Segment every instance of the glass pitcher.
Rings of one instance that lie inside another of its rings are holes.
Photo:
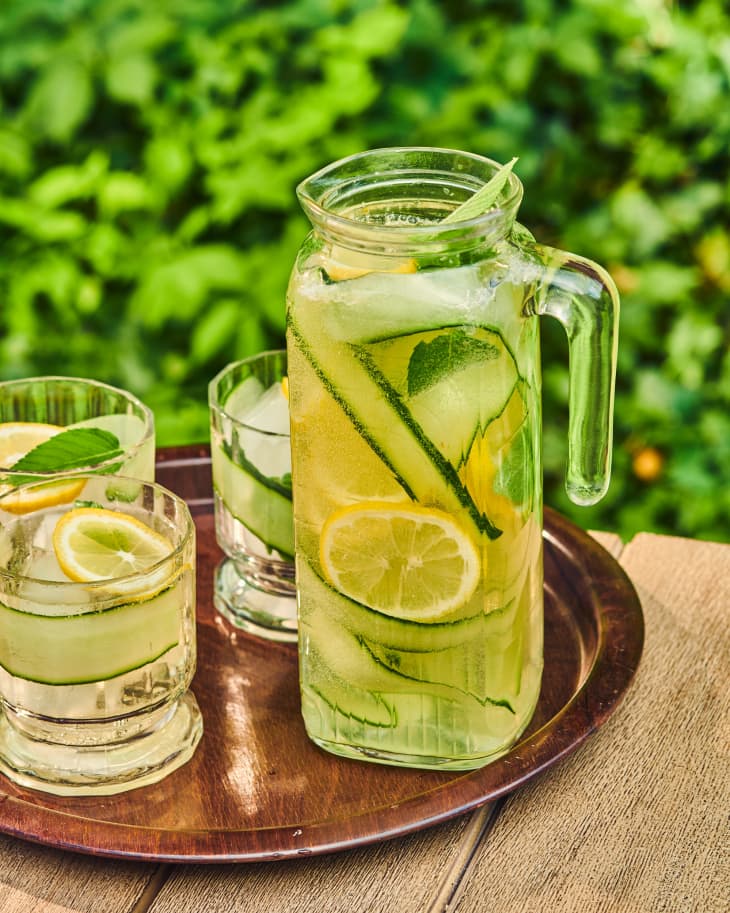
[[[339,755],[419,768],[466,769],[481,766],[509,748],[528,724],[539,697],[543,659],[542,497],[539,315],[555,316],[567,330],[570,358],[570,419],[567,491],[576,504],[593,504],[604,495],[609,480],[619,298],[608,274],[592,261],[539,245],[515,219],[522,194],[520,180],[510,174],[492,210],[467,221],[441,221],[496,174],[498,163],[477,155],[443,149],[399,148],[368,151],[329,165],[299,185],[298,197],[314,228],[299,251],[286,300],[302,710],[308,734],[318,745]]]

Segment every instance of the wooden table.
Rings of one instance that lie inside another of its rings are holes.
[[[730,780],[728,762],[730,751],[730,546],[641,533],[624,546],[615,535],[593,534],[616,557],[633,582],[643,605],[647,635],[640,669],[623,702],[607,723],[571,756],[512,795],[469,814],[407,836],[360,849],[293,861],[203,866],[124,862],[69,853],[0,835],[0,913],[223,913],[229,911],[283,911],[340,913],[433,913],[456,910],[460,913],[573,913],[725,913],[730,907]]]

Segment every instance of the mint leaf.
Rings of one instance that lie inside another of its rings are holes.
[[[276,483],[284,489],[291,493],[292,489],[292,478],[291,473],[286,473],[279,477],[271,477],[270,481]]]
[[[27,453],[11,467],[14,472],[18,471],[32,473],[62,472],[79,468],[90,467],[122,455],[123,451],[120,447],[117,436],[108,431],[97,428],[77,428],[60,432],[37,446]]]
[[[507,181],[515,163],[519,160],[516,157],[500,168],[485,185],[480,188],[477,192],[442,220],[440,224],[457,222],[472,219],[488,211],[494,204]]]
[[[461,329],[456,329],[436,337],[429,342],[421,342],[413,349],[408,366],[408,395],[413,396],[437,383],[452,372],[482,360],[490,360],[498,357],[499,351],[497,347],[486,341],[470,335]]]

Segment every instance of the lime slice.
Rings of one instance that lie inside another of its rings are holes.
[[[8,470],[32,449],[64,430],[63,427],[51,424],[28,422],[9,422],[0,424],[0,467]],[[2,509],[14,514],[22,514],[72,501],[83,489],[84,482],[79,480],[67,482],[55,481],[33,487],[30,491],[8,495],[3,502]],[[13,491],[13,485],[0,485],[0,495]]]
[[[320,543],[320,556],[323,569],[330,582],[343,594],[388,616],[422,622],[436,621],[464,604],[473,593],[479,580],[480,560],[474,543],[448,513],[414,505],[395,506],[388,502],[371,502],[340,509],[331,515],[323,527]]]
[[[74,582],[115,581],[114,589],[127,589],[117,578],[146,573],[169,556],[174,547],[167,538],[132,516],[108,509],[83,507],[70,510],[56,524],[53,535],[53,546],[60,568]],[[128,581],[133,590],[139,585],[135,582]]]

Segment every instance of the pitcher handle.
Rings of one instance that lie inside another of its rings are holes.
[[[610,480],[613,430],[613,418],[618,336],[619,297],[614,282],[606,271],[593,261],[555,249],[537,245],[548,275],[540,284],[535,301],[536,313],[556,318],[563,326],[568,337],[569,355],[569,426],[566,490],[573,503],[586,506],[594,504],[605,495]]]

